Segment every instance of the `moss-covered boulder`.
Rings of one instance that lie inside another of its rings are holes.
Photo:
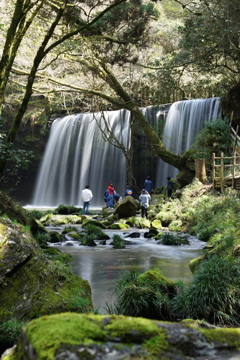
[[[151,286],[159,290],[172,295],[176,293],[176,287],[172,281],[163,275],[161,271],[157,268],[155,269],[151,269],[145,272],[139,276],[139,281],[143,283],[147,283],[151,284]]]
[[[36,234],[38,232],[46,232],[46,231],[42,225],[42,224],[35,220],[31,213],[24,209],[4,192],[0,191],[0,216],[7,215],[10,219],[18,222],[29,227],[32,233],[32,234]]]
[[[140,203],[136,200],[130,196],[127,196],[123,198],[123,199],[117,207],[115,211],[114,212],[115,215],[118,215],[119,219],[121,218],[125,218],[133,216],[135,216],[137,212],[140,208]]]
[[[23,329],[16,347],[3,356],[3,360],[38,360],[83,359],[115,359],[156,360],[160,359],[169,360],[184,360],[189,359],[214,360],[218,359],[225,360],[232,358],[237,359],[239,354],[240,342],[240,329],[195,329],[181,324],[160,322],[148,319],[119,316],[105,316],[68,313],[56,314],[58,315],[45,316],[30,322]]]
[[[123,222],[116,222],[112,224],[108,227],[111,229],[127,230],[129,227],[130,226]]]
[[[158,219],[156,219],[152,221],[151,226],[156,229],[158,229],[162,228],[162,224],[160,220]]]
[[[55,231],[51,231],[50,233],[49,231],[49,235],[50,237],[49,242],[53,243],[60,242],[64,241],[65,240],[64,236]]]
[[[43,216],[40,220],[41,223],[45,226],[55,226],[71,224],[82,224],[82,217],[77,215],[61,215],[57,214],[57,215],[51,213]]]
[[[30,233],[21,225],[13,223],[8,219],[0,218],[0,319],[0,323],[13,318],[27,321],[42,315],[47,314],[68,311],[86,312],[92,310],[91,290],[88,282],[73,274],[71,268],[58,259],[51,260],[38,245]]]
[[[83,217],[82,220],[82,227],[85,227],[87,225],[92,225],[98,227],[102,229],[106,229],[107,227],[103,222],[93,219],[89,217]]]

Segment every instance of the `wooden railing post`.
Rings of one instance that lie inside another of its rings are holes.
[[[214,191],[215,185],[215,153],[213,153],[212,157],[213,161],[212,170],[212,175],[213,189]]]
[[[235,186],[235,178],[236,162],[236,150],[233,155],[232,164],[232,187],[234,190]]]
[[[221,168],[220,175],[221,189],[222,193],[224,190],[224,154],[225,153],[221,152]]]

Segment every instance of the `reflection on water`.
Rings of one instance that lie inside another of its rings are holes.
[[[143,238],[142,233],[140,239],[129,239],[130,245],[127,244],[125,249],[113,249],[111,245],[100,245],[93,247],[79,246],[76,242],[74,246],[69,246],[65,243],[59,246],[60,250],[69,254],[73,257],[74,262],[73,267],[74,273],[78,275],[89,282],[92,290],[92,296],[94,307],[103,312],[106,307],[106,303],[111,304],[114,302],[113,295],[113,286],[115,281],[123,271],[130,269],[134,266],[142,272],[154,267],[158,267],[162,271],[164,275],[173,280],[181,280],[185,282],[189,281],[191,277],[191,272],[188,266],[190,260],[199,256],[202,248],[206,245],[204,242],[199,241],[194,238],[190,238],[190,245],[172,246],[166,246],[157,244],[154,240],[149,241]],[[115,232],[106,232],[111,236]],[[118,235],[121,232],[117,231]]]

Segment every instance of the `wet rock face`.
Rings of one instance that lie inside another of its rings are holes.
[[[221,104],[223,112],[223,113],[228,119],[232,119],[232,122],[236,125],[240,125],[240,82],[230,89],[226,97],[222,99]]]
[[[147,359],[184,360],[188,359],[205,360],[226,360],[239,355],[238,349],[240,344],[239,334],[240,329],[196,329],[175,323],[167,323],[141,318],[118,316],[105,316],[70,313],[59,314],[47,316],[31,321],[23,330],[16,347],[11,352],[11,360],[36,360],[40,359],[51,360],[81,359],[108,360]],[[3,360],[7,360],[7,356],[3,356]]]

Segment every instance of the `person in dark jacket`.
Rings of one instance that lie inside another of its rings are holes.
[[[152,181],[151,181],[149,176],[147,176],[145,181],[144,184],[144,189],[150,194],[154,193],[153,192],[153,186]]]
[[[167,194],[169,198],[171,197],[173,190],[173,182],[172,182],[170,177],[168,177],[167,180]]]

